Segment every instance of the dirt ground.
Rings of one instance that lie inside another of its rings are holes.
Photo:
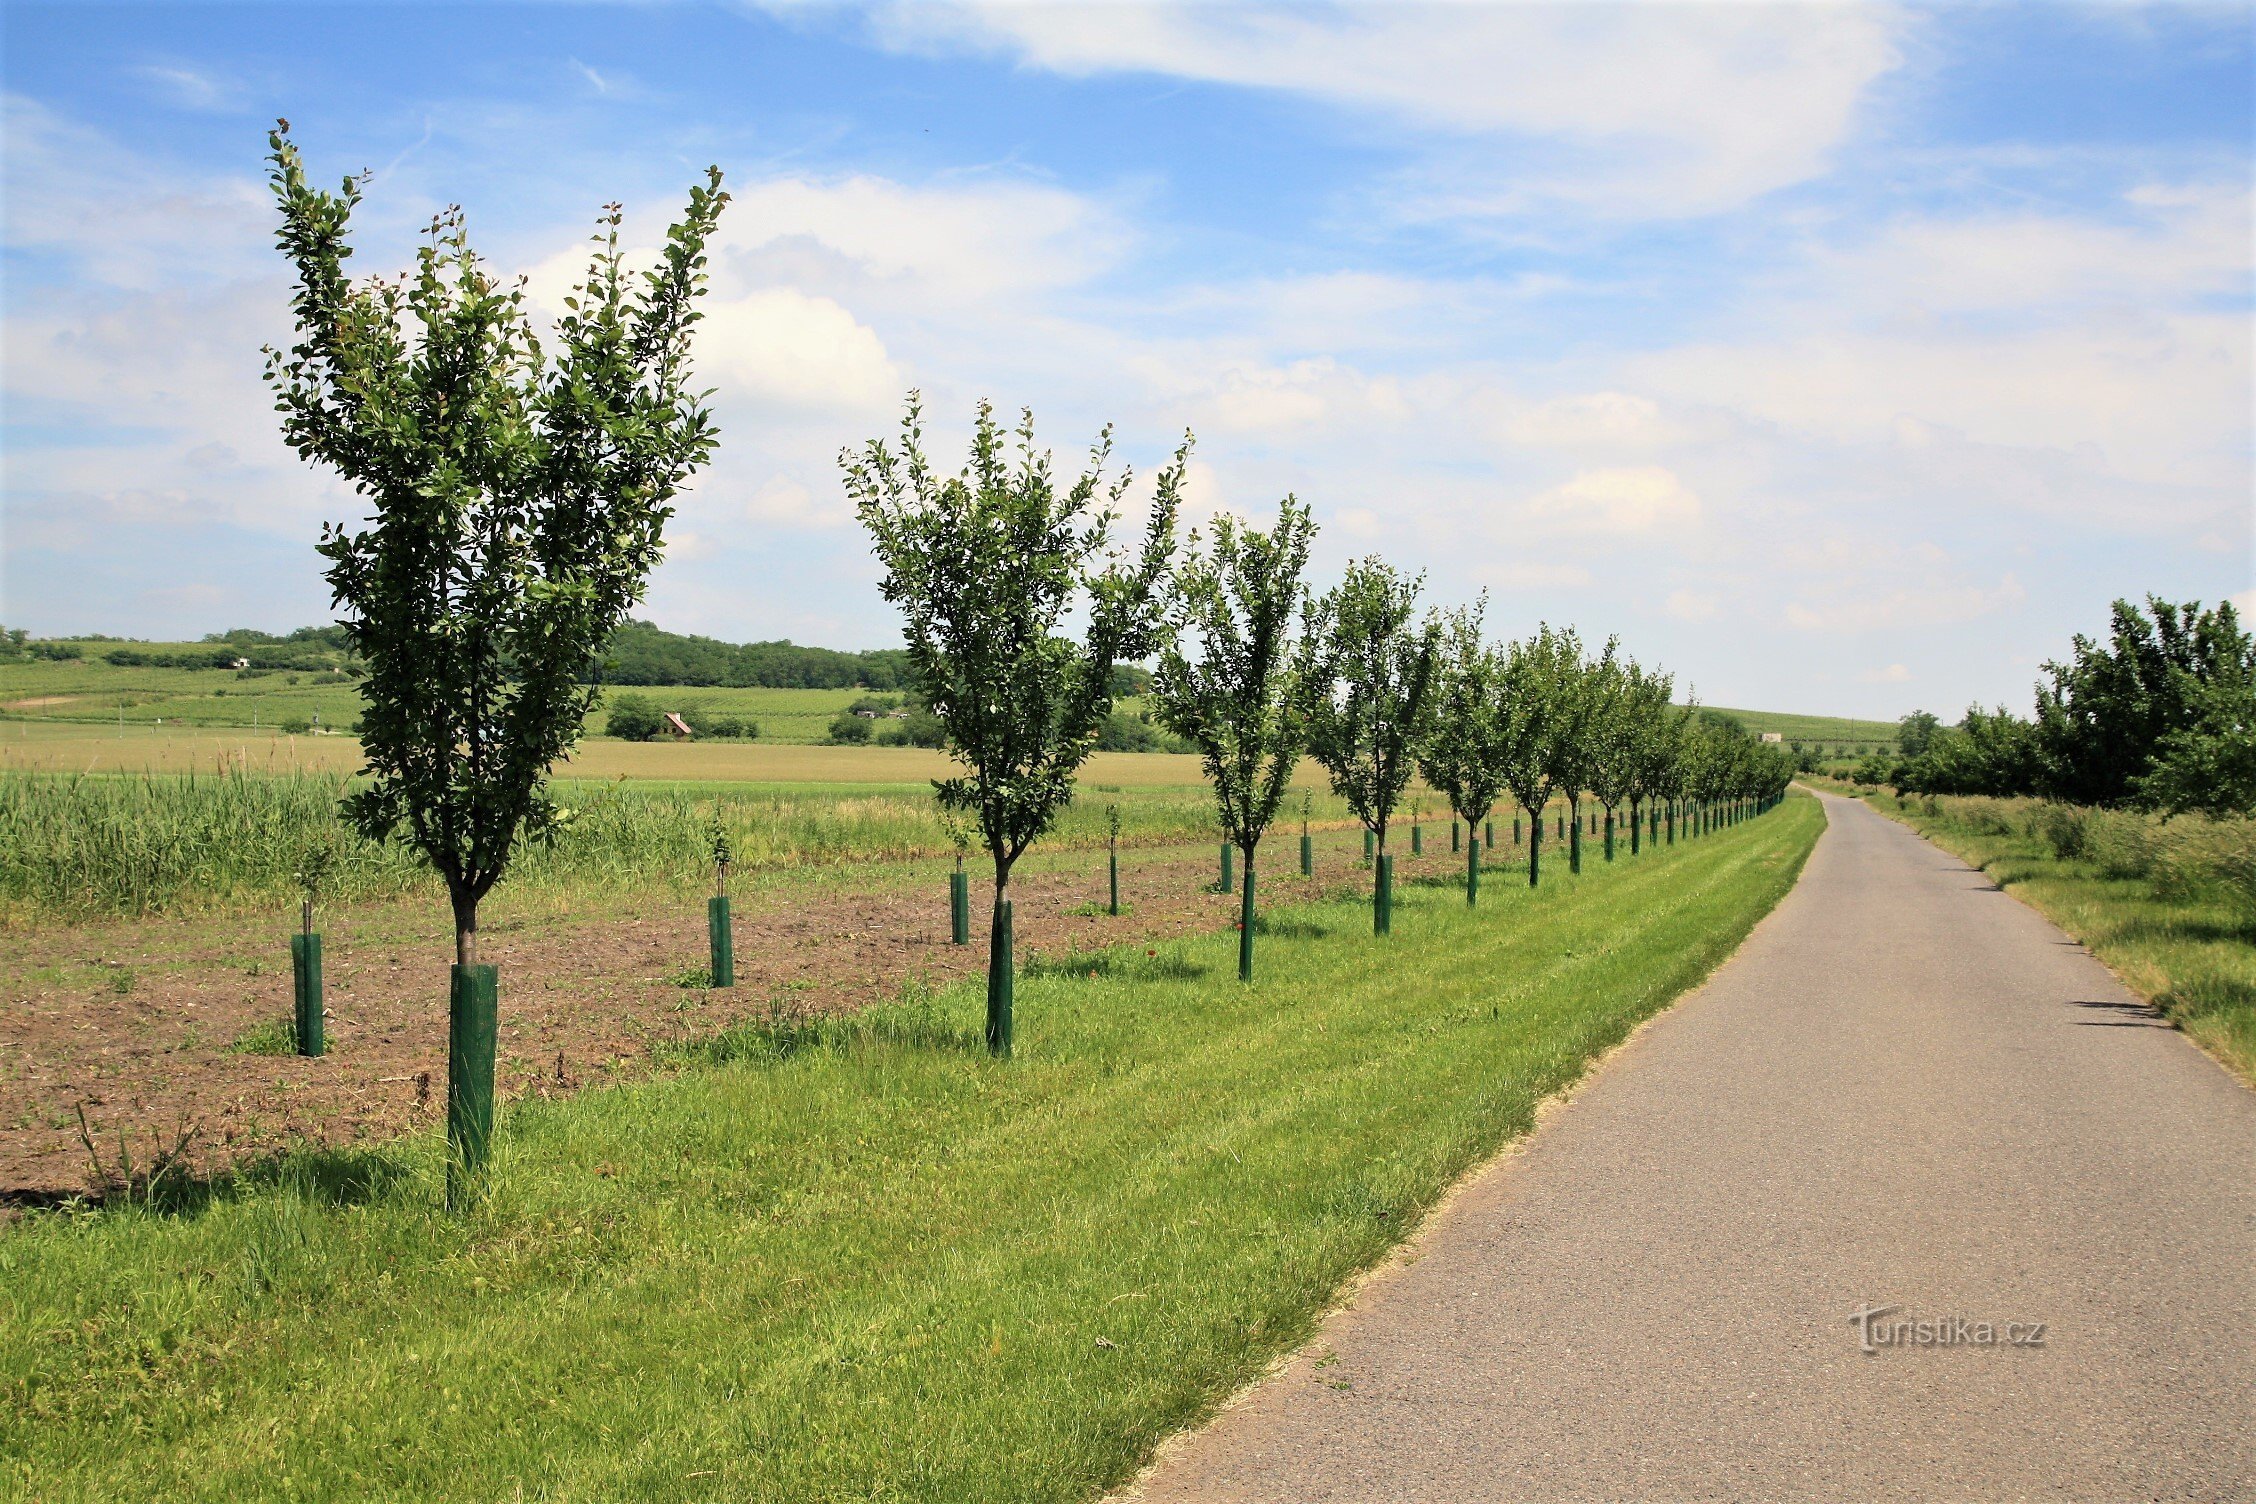
[[[0,1212],[90,1192],[128,1156],[139,1167],[176,1146],[185,1166],[209,1174],[301,1143],[348,1144],[429,1128],[444,1110],[446,981],[453,942],[443,903],[369,905],[324,918],[327,1054],[319,1059],[242,1052],[229,1046],[289,1018],[291,989],[285,931],[267,916],[165,920],[7,933],[0,946]],[[794,1007],[845,1011],[895,996],[913,979],[943,982],[983,971],[987,917],[981,874],[973,872],[973,944],[948,944],[945,886],[936,867],[875,864],[866,869],[765,882],[734,899],[737,986],[725,991],[682,985],[708,958],[703,902],[672,897],[606,902],[597,913],[496,903],[481,933],[481,958],[501,968],[498,1088],[505,1097],[570,1090],[648,1068],[656,1047],[709,1036],[786,998]],[[1229,928],[1239,900],[1214,892],[1216,849],[1204,845],[1123,852],[1124,915],[1085,912],[1104,889],[1101,851],[1032,859],[1014,880],[1017,943],[1047,954]],[[1318,886],[1362,885],[1356,831],[1319,835]],[[1291,834],[1278,832],[1262,886],[1264,903],[1306,896]],[[1446,830],[1430,826],[1426,857],[1398,853],[1398,881],[1449,871]]]

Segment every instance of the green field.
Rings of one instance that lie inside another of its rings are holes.
[[[96,659],[0,663],[0,717],[26,721],[147,726],[157,721],[193,727],[270,729],[293,717],[333,728],[351,728],[360,718],[360,698],[353,683],[315,682],[326,677],[309,672],[271,671],[245,678],[232,671],[120,667]],[[854,690],[623,686],[618,692],[642,695],[669,711],[698,710],[757,721],[762,741],[795,744],[821,743],[831,720],[865,692]],[[1895,723],[1736,709],[1727,711],[1757,733],[1773,731],[1808,744],[1894,747]],[[157,651],[185,651],[195,644],[136,644]],[[600,709],[590,718],[590,732],[600,732],[604,713]],[[1131,700],[1122,706],[1133,713],[1141,705]],[[90,654],[108,645],[91,643]]]
[[[1374,941],[1361,903],[1317,905],[1267,915],[1260,981],[1232,983],[1229,935],[1056,959],[1019,983],[1020,1055],[999,1063],[977,1048],[979,992],[964,986],[828,1024],[777,1017],[686,1051],[672,1074],[506,1111],[490,1203],[462,1220],[437,1211],[438,1141],[303,1156],[234,1184],[180,1188],[168,1203],[34,1214],[0,1239],[0,1473],[12,1493],[44,1500],[365,1498],[1087,1500],[1128,1478],[1167,1434],[1203,1416],[1306,1336],[1344,1284],[1401,1240],[1457,1179],[1532,1126],[1537,1105],[1721,960],[1791,885],[1823,822],[1814,800],[1794,797],[1769,817],[1530,891],[1501,884],[1472,911],[1452,884],[1405,888],[1391,939]]]
[[[335,804],[350,782],[345,772],[244,772],[90,776],[0,771],[0,917],[12,922],[289,909],[302,852],[338,831]],[[955,848],[926,782],[715,782],[563,778],[551,787],[569,822],[553,841],[527,843],[510,869],[510,890],[546,893],[701,890],[710,882],[709,825],[717,813],[727,828],[739,873],[944,856]],[[1047,850],[1101,847],[1108,837],[1107,807],[1119,807],[1123,845],[1142,846],[1197,840],[1217,829],[1213,794],[1202,784],[1103,785],[1101,763],[1042,843]],[[348,840],[327,891],[332,900],[363,901],[437,889],[437,879],[402,845]],[[1308,790],[1313,819],[1344,822],[1348,811],[1336,795]],[[823,748],[796,753],[851,758],[865,766],[882,752]]]
[[[1799,742],[1808,747],[1821,746],[1829,753],[1836,747],[1894,750],[1898,732],[1897,724],[1892,721],[1831,717],[1716,707],[1720,713],[1736,718],[1755,734],[1776,733],[1789,742]]]
[[[272,728],[293,717],[340,730],[355,726],[362,712],[358,686],[329,675],[300,671],[252,671],[250,678],[233,671],[120,666],[98,661],[0,663],[0,713],[27,720],[147,725],[159,721],[197,727]],[[650,688],[630,686],[620,692],[643,694],[668,711],[698,709],[756,720],[764,740],[811,743],[823,740],[829,721],[861,695],[860,691],[706,687]],[[591,718],[590,731],[600,731],[604,715],[600,707]]]

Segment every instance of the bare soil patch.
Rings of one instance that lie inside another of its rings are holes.
[[[94,1190],[98,1173],[80,1137],[81,1110],[104,1160],[114,1166],[121,1142],[137,1163],[185,1139],[186,1165],[209,1174],[303,1143],[346,1145],[428,1128],[443,1114],[447,969],[453,941],[443,902],[370,904],[325,920],[327,1054],[319,1059],[240,1053],[229,1046],[290,1016],[286,927],[255,919],[175,919],[0,935],[0,1206],[46,1202]],[[769,883],[735,898],[736,987],[725,991],[681,984],[707,962],[703,899],[673,895],[592,901],[587,911],[514,910],[500,900],[481,937],[482,956],[502,969],[499,1087],[504,1096],[570,1091],[651,1067],[655,1048],[707,1036],[769,1010],[780,996],[799,1009],[850,1010],[896,996],[913,979],[940,984],[984,970],[987,881],[973,868],[973,944],[950,945],[940,867],[896,863]],[[1103,896],[1103,852],[1061,853],[1014,876],[1017,942],[1047,955],[1230,928],[1239,900],[1213,891],[1216,849],[1204,845],[1123,852],[1125,914],[1075,913]],[[1317,884],[1298,878],[1294,834],[1281,831],[1264,854],[1263,907],[1366,881],[1354,831],[1321,834]],[[1398,855],[1398,882],[1443,875],[1454,866],[1443,837],[1421,858]]]

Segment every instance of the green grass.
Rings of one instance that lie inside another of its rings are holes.
[[[1899,727],[1892,721],[1808,715],[1793,713],[1719,708],[1721,713],[1736,718],[1755,734],[1778,732],[1786,741],[1824,747],[1829,753],[1836,746],[1863,747],[1894,751]]]
[[[85,660],[0,663],[0,709],[12,717],[44,721],[146,724],[158,720],[195,726],[274,727],[291,718],[317,720],[325,727],[348,729],[359,721],[363,708],[357,685],[309,670],[256,671],[248,678],[229,670],[129,667]],[[855,690],[624,686],[618,692],[640,694],[674,712],[696,709],[757,720],[762,740],[807,743],[821,742],[831,719],[862,695]],[[600,732],[606,713],[600,706],[589,718],[589,731]]]
[[[307,670],[262,671],[247,679],[227,670],[122,667],[98,660],[100,651],[116,644],[88,644],[89,659],[63,662],[28,661],[0,663],[0,714],[21,720],[145,725],[155,720],[205,727],[273,727],[292,717],[318,720],[325,727],[350,728],[361,718],[361,703],[356,685],[315,682],[323,676]],[[761,741],[808,745],[824,741],[831,719],[866,692],[860,690],[618,686],[615,692],[642,695],[670,712],[692,709],[757,721]],[[1774,731],[1804,743],[1894,745],[1894,722],[1729,709],[1754,732]],[[158,652],[210,645],[135,644]],[[606,715],[600,707],[589,719],[590,733],[600,732]],[[1146,703],[1132,698],[1119,707],[1133,715]]]
[[[1399,1242],[1454,1181],[1531,1126],[1537,1106],[1728,954],[1792,883],[1823,821],[1812,800],[1795,798],[1769,818],[1528,891],[1497,883],[1474,912],[1446,887],[1404,890],[1391,941],[1373,942],[1361,904],[1316,905],[1272,916],[1255,985],[1235,984],[1231,935],[1052,960],[1022,980],[1018,1059],[998,1064],[977,1049],[977,989],[920,995],[840,1023],[774,1016],[714,1042],[672,1074],[505,1112],[490,1203],[460,1222],[436,1213],[439,1155],[428,1137],[370,1151],[307,1155],[177,1206],[34,1214],[0,1242],[0,1477],[40,1500],[378,1498],[1080,1501],[1128,1478],[1170,1431],[1194,1422],[1308,1334],[1343,1284]]]
[[[2190,816],[2167,822],[2137,813],[2084,810],[2026,799],[1946,798],[1907,800],[1842,786],[1837,791],[1859,796],[1982,870],[2088,947],[2136,992],[2156,1004],[2175,1024],[2251,1084],[2256,1084],[2256,820],[2214,821]]]
[[[333,828],[336,801],[352,780],[318,773],[75,776],[0,771],[0,913],[14,920],[239,911],[285,904],[293,897],[300,855],[317,835]],[[599,885],[612,892],[692,889],[710,881],[708,823],[714,809],[723,810],[740,872],[943,856],[954,849],[927,785],[690,783],[558,780],[553,797],[571,813],[568,825],[551,844],[528,844],[511,868],[510,884],[538,890]],[[1191,839],[1216,829],[1213,795],[1203,786],[1091,787],[1065,811],[1043,846],[1060,850],[1101,846],[1107,838],[1106,804],[1120,805],[1123,843],[1137,847]],[[356,901],[435,889],[436,880],[403,846],[355,842],[330,885],[331,898]],[[1327,794],[1314,801],[1318,819],[1346,818],[1342,801]]]

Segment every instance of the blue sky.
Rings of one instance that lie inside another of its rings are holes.
[[[170,636],[329,619],[311,544],[356,498],[282,449],[260,378],[259,345],[288,334],[261,159],[267,123],[284,115],[319,177],[377,168],[360,216],[358,269],[396,269],[435,208],[460,201],[483,251],[555,297],[603,200],[623,199],[633,242],[654,241],[706,162],[723,165],[732,191],[700,354],[724,429],[719,459],[685,499],[645,614],[676,630],[862,647],[896,640],[835,472],[839,448],[889,432],[912,385],[952,450],[978,397],[1034,406],[1045,438],[1071,456],[1108,420],[1143,472],[1194,429],[1193,510],[1265,517],[1288,490],[1312,504],[1325,574],[1367,551],[1422,570],[1444,604],[1486,589],[1500,630],[1566,620],[1672,668],[1711,703],[1868,715],[2026,700],[2039,666],[2121,594],[2251,598],[2251,12],[2244,8],[1590,6],[116,6],[5,6],[4,423],[0,621],[34,630]]]

